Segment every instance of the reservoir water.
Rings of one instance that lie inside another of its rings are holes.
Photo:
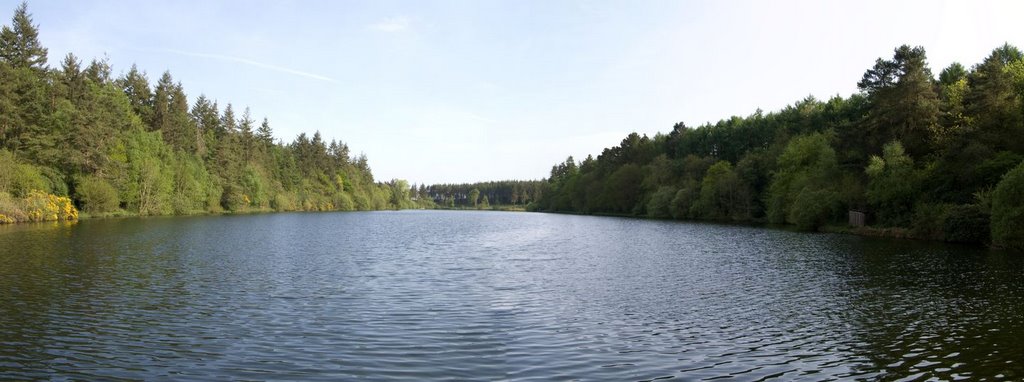
[[[963,246],[724,225],[530,213],[431,211],[394,212],[314,213],[88,220],[73,224],[26,224],[0,227],[0,379],[109,380],[602,380],[631,381],[675,378],[679,380],[1024,380],[1024,255]]]

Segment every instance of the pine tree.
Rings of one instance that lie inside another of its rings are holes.
[[[47,61],[47,49],[42,46],[38,39],[38,27],[32,24],[32,17],[27,11],[27,2],[22,2],[15,11],[11,27],[5,26],[0,31],[0,58],[7,62],[14,68],[30,68],[40,71],[45,69]]]
[[[1024,100],[1014,87],[1013,79],[1006,69],[1007,65],[1024,59],[1024,54],[1015,47],[1007,44],[994,50],[981,64],[977,65],[968,77],[968,91],[965,97],[966,114],[971,118],[974,132],[974,138],[984,144],[995,149],[1008,149],[1024,153],[1024,139],[1003,139],[1007,137],[1021,137],[1024,132]]]
[[[151,117],[148,123],[152,131],[161,131],[167,129],[171,121],[170,111],[171,105],[171,94],[174,89],[174,85],[173,79],[169,71],[165,71],[157,83],[155,89],[152,103],[153,107]]]
[[[27,3],[22,2],[16,10],[12,20],[12,26],[3,26],[0,30],[0,146],[17,151],[29,149],[29,140],[37,140],[36,145],[44,139],[35,135],[46,132],[41,124],[53,105],[48,84],[44,75],[47,59],[47,50],[42,47],[38,39],[38,30],[27,11]]]
[[[104,85],[110,83],[111,79],[111,67],[107,58],[99,60],[93,59],[84,71],[84,75],[95,84],[100,85]]]
[[[84,80],[84,76],[81,70],[80,62],[73,53],[68,53],[65,57],[61,64],[61,69],[58,75],[62,86],[61,95],[74,102],[78,101],[84,94],[87,90]]]
[[[240,134],[240,148],[242,156],[246,162],[249,162],[252,158],[253,151],[255,146],[253,127],[255,122],[252,119],[250,109],[251,108],[247,107],[244,110],[242,117],[238,122],[238,127]]]
[[[273,144],[273,134],[267,118],[264,118],[260,126],[257,131],[257,137],[259,142],[264,146],[269,146]]]
[[[168,123],[165,127],[164,138],[171,146],[189,153],[197,153],[197,144],[196,139],[197,135],[195,122],[189,117],[188,102],[187,97],[180,82],[172,87],[170,94],[168,113]]]
[[[228,135],[237,133],[236,126],[236,118],[234,113],[232,104],[228,103],[221,117],[219,126],[222,135]]]
[[[205,158],[214,151],[217,145],[219,130],[219,114],[216,103],[211,103],[202,93],[197,99],[190,112],[191,119],[196,128],[196,152],[200,157]]]
[[[148,80],[145,73],[138,70],[134,63],[125,76],[117,81],[119,87],[123,90],[136,114],[145,122],[150,121],[153,107],[153,95]]]
[[[866,72],[857,86],[869,97],[872,107],[867,118],[867,143],[871,152],[880,152],[882,145],[894,139],[902,140],[908,153],[918,158],[931,151],[940,113],[938,97],[931,72],[927,65],[925,52],[922,47],[911,47],[904,45],[896,49],[892,60],[878,59],[874,67]]]

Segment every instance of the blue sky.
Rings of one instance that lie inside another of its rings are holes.
[[[415,183],[465,182],[546,177],[552,165],[571,154],[579,159],[616,144],[631,131],[652,135],[682,121],[691,127],[736,115],[775,110],[811,94],[820,98],[854,93],[862,73],[900,44],[924,45],[935,74],[954,60],[972,66],[1005,41],[1024,48],[1024,32],[1019,19],[1024,13],[1024,2],[1014,1],[503,1],[133,1],[108,0],[34,1],[28,4],[54,66],[69,51],[86,60],[106,55],[118,76],[135,63],[154,82],[165,69],[182,82],[191,100],[202,94],[241,110],[248,105],[255,118],[268,117],[277,137],[289,142],[299,133],[319,130],[325,138],[346,141],[354,153],[365,153],[377,179],[403,178]],[[0,0],[0,16],[6,25],[19,0]]]

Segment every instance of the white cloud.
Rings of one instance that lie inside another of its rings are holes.
[[[411,21],[408,17],[402,16],[394,17],[382,20],[369,26],[371,30],[388,33],[395,33],[405,31],[410,27]]]

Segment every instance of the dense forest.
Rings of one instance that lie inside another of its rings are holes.
[[[997,48],[979,64],[968,69],[956,62],[934,76],[922,47],[898,46],[891,58],[879,58],[858,83],[859,92],[846,98],[837,96],[825,101],[809,97],[774,113],[758,111],[746,117],[735,117],[695,128],[676,123],[671,132],[650,137],[630,134],[617,146],[605,149],[599,156],[577,161],[570,157],[552,168],[545,193],[530,207],[535,210],[742,222],[788,223],[807,230],[846,226],[850,211],[864,213],[870,226],[860,231],[954,242],[989,243],[1024,250],[1024,61],[1020,49],[1008,44]]]
[[[24,2],[0,32],[0,222],[77,219],[79,210],[90,215],[164,215],[230,211],[355,210],[406,208],[483,208],[528,206],[532,210],[724,221],[790,224],[806,230],[841,228],[853,212],[867,216],[864,232],[1024,249],[1024,54],[1007,43],[970,68],[955,62],[934,76],[923,47],[898,46],[891,58],[878,58],[858,82],[859,93],[824,101],[809,97],[778,111],[731,118],[693,128],[678,122],[669,133],[652,137],[630,134],[618,145],[578,162],[572,157],[554,166],[545,181],[509,181],[411,186],[403,180],[375,182],[365,155],[353,156],[346,144],[303,133],[290,142],[275,141],[269,120],[201,95],[190,101],[181,85],[166,71],[152,85],[146,73],[134,66],[115,78],[106,60],[82,61],[70,53],[52,68]]]
[[[239,112],[231,103],[222,105],[202,94],[190,102],[181,84],[165,71],[152,86],[146,74],[134,66],[115,79],[106,60],[93,60],[86,64],[70,53],[54,69],[47,65],[47,52],[38,39],[38,32],[24,3],[16,9],[11,25],[4,25],[0,34],[0,222],[77,219],[78,209],[92,215],[161,215],[228,211],[355,210],[406,208],[417,206],[410,197],[415,190],[404,181],[375,182],[365,156],[353,156],[346,144],[332,140],[328,143],[319,133],[298,135],[291,143],[275,142],[269,120],[256,121],[247,107]]]
[[[509,209],[522,209],[539,198],[545,186],[545,181],[529,181],[507,180],[503,181],[482,182],[467,184],[439,184],[420,187],[415,194],[415,198],[425,198],[432,201],[437,206],[444,208]]]

